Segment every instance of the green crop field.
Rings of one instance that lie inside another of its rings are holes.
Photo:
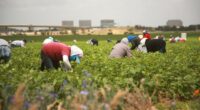
[[[64,106],[70,109],[70,105],[66,98],[67,97],[74,97],[81,91],[88,91],[89,93],[87,103],[80,103],[88,108],[89,104],[96,96],[92,97],[94,93],[102,88],[110,87],[111,91],[106,93],[106,100],[110,101],[118,89],[124,90],[128,89],[130,91],[142,84],[139,80],[144,79],[143,87],[143,91],[149,94],[156,93],[152,96],[152,100],[159,110],[165,109],[165,107],[160,104],[159,100],[160,92],[165,99],[176,100],[181,103],[176,103],[176,108],[183,110],[199,110],[200,106],[196,100],[199,101],[198,97],[193,97],[193,91],[200,88],[200,42],[198,39],[199,34],[192,33],[188,35],[188,40],[184,43],[169,43],[167,40],[167,53],[163,54],[157,53],[142,53],[135,50],[132,51],[133,57],[130,58],[114,59],[107,58],[117,39],[125,37],[125,35],[117,36],[57,36],[56,39],[68,45],[74,45],[72,41],[74,39],[78,39],[76,44],[84,50],[84,56],[81,60],[81,64],[76,64],[75,62],[71,62],[73,68],[73,72],[66,72],[61,69],[48,71],[39,71],[40,63],[40,51],[42,44],[42,42],[46,36],[30,36],[32,37],[24,36],[14,36],[0,37],[7,40],[22,39],[26,38],[29,41],[25,48],[12,48],[12,55],[9,63],[0,65],[0,94],[3,99],[8,100],[5,102],[9,105],[9,99],[14,94],[18,84],[23,83],[26,85],[25,100],[28,104],[38,100],[38,97],[43,97],[42,106],[52,102],[52,97],[64,101]],[[86,44],[86,41],[91,38],[97,38],[99,40],[99,46],[93,46]],[[107,44],[106,39],[111,39],[114,41]],[[123,110],[123,103],[119,104]]]

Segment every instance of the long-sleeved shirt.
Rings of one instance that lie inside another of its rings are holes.
[[[127,56],[127,57],[131,57],[132,56],[130,48],[128,47],[129,46],[123,43],[119,43],[115,45],[112,50],[109,56],[111,58],[121,58]]]
[[[42,50],[43,53],[49,57],[54,61],[58,62],[62,60],[63,60],[63,55],[65,55],[69,57],[70,57],[71,52],[71,48],[68,46],[62,43],[54,42],[50,42],[52,43],[49,43],[45,45],[43,45]]]
[[[11,41],[11,45],[19,46],[20,47],[24,47],[25,46],[25,42],[22,40],[16,40],[12,42]]]

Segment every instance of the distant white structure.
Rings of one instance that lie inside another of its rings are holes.
[[[79,27],[88,28],[90,28],[92,25],[91,20],[79,20]]]
[[[62,26],[70,27],[74,27],[74,22],[70,20],[64,20],[66,21],[62,21]]]
[[[110,19],[104,19],[102,20],[101,21],[101,27],[105,27],[103,28],[107,27],[106,28],[110,27],[114,27],[115,23],[114,24],[114,20]]]
[[[183,27],[183,22],[180,20],[168,20],[166,24],[166,25],[170,27],[174,27],[175,26],[177,28],[181,27],[182,25]]]

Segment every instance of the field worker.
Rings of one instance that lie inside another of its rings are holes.
[[[98,44],[99,44],[97,39],[91,39],[86,42],[89,44],[98,46]]]
[[[135,40],[139,38],[137,36],[129,35],[127,38],[129,42],[130,42],[132,46],[131,45],[131,50],[135,49],[135,48],[137,44],[134,44],[137,42]]]
[[[166,42],[164,40],[160,39],[150,39],[152,40],[145,38],[143,38],[140,42],[140,46],[142,47],[138,48],[140,52],[141,51],[145,53],[148,52],[154,52],[159,51],[161,53],[165,53],[166,51]]]
[[[74,38],[73,43],[77,43],[77,40],[75,39]]]
[[[42,44],[44,45],[50,43],[50,42],[54,42],[54,38],[50,36],[44,40]]]
[[[175,43],[176,42],[174,37],[171,37],[169,40],[170,43]]]
[[[157,38],[160,39],[165,40],[165,36],[162,34]]]
[[[6,40],[2,39],[0,39],[0,63],[3,63],[1,62],[5,63],[9,61],[11,54],[11,52],[9,44]]]
[[[118,58],[127,57],[125,56],[130,57],[132,56],[131,51],[128,45],[128,43],[129,43],[127,38],[123,38],[120,43],[115,44],[115,46],[113,47],[111,52],[109,56],[111,58]]]
[[[175,37],[172,35],[170,35],[169,42],[171,43],[175,43],[176,41],[175,42]]]
[[[151,35],[145,30],[143,32],[143,38],[151,39]]]
[[[23,40],[16,40],[11,42],[11,47],[25,47],[25,45],[27,41],[25,39]]]
[[[111,39],[107,39],[108,44],[109,43],[113,41]]]
[[[184,42],[187,41],[183,38],[180,38],[179,41],[180,42]]]
[[[176,38],[175,36],[175,41],[178,42],[179,42],[180,38],[178,35]]]
[[[121,42],[121,38],[120,40],[118,40],[117,39],[116,44]]]
[[[58,69],[60,66],[60,61],[63,61],[63,66],[62,66],[65,71],[72,71],[72,70],[71,66],[70,61],[77,61],[75,62],[80,63],[80,58],[84,57],[83,56],[83,51],[78,47],[74,45],[75,46],[68,46],[63,43],[57,42],[52,42],[42,46],[42,50],[41,48],[41,70],[43,71],[45,69],[51,69],[53,68]]]
[[[84,57],[83,56],[83,52],[80,48],[75,45],[72,45],[71,48],[71,52],[69,60],[72,61],[76,61],[79,65],[80,63],[80,58]]]

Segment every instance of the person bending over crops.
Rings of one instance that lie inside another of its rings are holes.
[[[16,40],[11,42],[11,47],[25,47],[25,45],[27,42],[25,39],[23,40]]]
[[[150,33],[147,32],[147,30],[144,30],[143,33],[143,38],[151,39],[151,37]]]
[[[86,42],[89,44],[98,46],[98,44],[99,44],[97,39],[91,39]]]
[[[141,39],[140,44],[139,44],[137,49],[140,51],[145,52],[145,53],[148,52],[154,52],[159,51],[161,53],[165,53],[166,51],[166,42],[164,40],[160,39],[151,39],[151,40],[146,38],[142,38],[144,39]]]
[[[0,63],[4,63],[8,62],[11,56],[11,52],[9,44],[6,40],[2,39],[0,39]]]
[[[107,39],[108,44],[109,43],[112,42],[112,39]]]
[[[51,69],[53,68],[58,69],[60,66],[60,61],[63,61],[63,69],[67,71],[72,71],[72,70],[71,66],[70,61],[77,61],[75,62],[80,63],[80,58],[84,57],[83,56],[83,51],[78,47],[74,45],[72,46],[68,46],[63,43],[56,42],[52,42],[42,46],[42,50],[41,48],[41,68],[39,68],[43,71],[45,69]]]
[[[174,36],[172,35],[170,35],[169,42],[171,43],[175,43],[176,41]]]
[[[138,43],[140,42],[136,41],[140,39],[136,36],[130,35],[127,37],[127,38],[129,42],[130,42],[132,46],[131,45],[131,50],[135,49],[137,44],[138,46],[139,44]]]
[[[44,40],[42,44],[44,45],[50,43],[50,42],[54,42],[54,38],[50,36]]]
[[[128,45],[128,39],[127,38],[123,38],[120,43],[115,44],[115,45],[112,50],[109,56],[111,58],[118,58],[127,57],[125,56],[130,57],[132,56],[131,51]]]
[[[165,53],[166,51],[166,42],[162,39],[150,39],[144,38],[140,39],[139,37],[135,37],[134,39],[132,38],[131,44],[132,42],[132,47],[130,48],[134,49],[137,48],[137,50],[145,53],[150,52],[154,52],[158,51],[162,53]]]

